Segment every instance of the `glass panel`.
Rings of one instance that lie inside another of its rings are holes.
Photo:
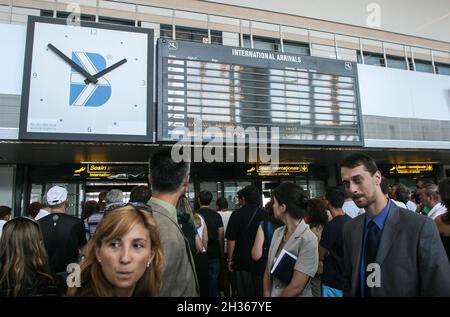
[[[267,181],[262,181],[262,203],[264,207],[271,199],[273,189],[277,187],[280,183],[277,178],[273,180]],[[285,182],[289,180],[283,179],[282,178],[281,182]]]
[[[309,189],[310,197],[313,198],[317,198],[315,197],[322,198],[323,198],[325,194],[325,181],[321,180],[309,180]]]
[[[450,65],[438,64],[436,64],[437,73],[443,75],[450,75]]]
[[[100,191],[97,191],[93,192],[87,192],[86,195],[86,201],[93,200],[97,201],[98,203],[98,196],[100,193]]]
[[[213,198],[209,206],[210,208],[215,210],[216,208],[216,202],[217,198],[221,196],[221,182],[203,182],[201,183],[200,184],[200,191],[207,190],[211,192],[213,197]]]
[[[259,49],[264,50],[275,51],[275,44],[274,42],[266,41],[259,39],[255,39],[254,37],[253,41],[254,49]],[[252,47],[251,46],[251,42],[249,38],[244,38],[244,43],[243,47],[248,48]]]
[[[298,44],[288,43],[284,43],[283,48],[284,46],[284,52],[289,53],[291,53],[303,55],[310,55],[309,51],[309,47],[308,44]]]
[[[432,65],[430,62],[420,61],[415,60],[415,63],[416,71],[431,73],[433,73],[433,70]]]
[[[234,210],[239,208],[237,196],[237,192],[241,189],[248,185],[251,185],[251,182],[247,181],[242,181],[240,182],[224,182],[224,193],[223,197],[227,198],[228,204],[228,209],[230,210]]]
[[[224,193],[223,197],[227,199],[228,205],[228,209],[231,210],[237,209],[238,207],[236,203],[237,203],[236,196],[237,192],[237,188],[235,182],[224,182]]]
[[[31,190],[30,199],[29,203],[38,202],[42,203],[43,201],[43,195],[42,188],[42,184],[32,184]]]
[[[391,68],[394,68],[406,70],[407,68],[405,59],[391,57],[387,57],[387,66]]]
[[[80,217],[81,215],[82,204],[79,201],[79,187],[78,189],[79,184],[73,183],[48,183],[46,184],[45,185],[45,194],[51,187],[56,186],[60,186],[65,188],[68,192],[68,198],[69,206],[66,210],[66,213],[73,216]]]
[[[200,29],[184,27],[176,26],[176,40],[185,40],[194,41],[202,43],[206,39],[208,38],[208,29]],[[172,38],[172,25],[160,25],[160,37],[168,38]],[[222,31],[217,31],[211,30],[211,43],[218,44],[222,44]]]
[[[194,207],[195,203],[195,195],[194,182],[191,181],[188,186],[187,190],[186,191],[186,197],[187,197],[192,208]]]
[[[309,195],[310,194],[308,190],[307,180],[303,178],[297,178],[295,181],[296,184],[300,186],[306,191],[307,191]]]
[[[384,60],[383,55],[381,55],[373,53],[368,52],[364,52],[364,64],[368,65],[383,66],[384,66]],[[362,60],[358,52],[358,62],[362,64]]]

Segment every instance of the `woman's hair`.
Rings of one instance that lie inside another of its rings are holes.
[[[179,211],[185,214],[187,214],[193,217],[193,212],[188,199],[185,195],[181,195],[178,200],[176,208]]]
[[[99,211],[99,203],[96,203],[98,202],[94,200],[90,200],[86,202],[85,202],[82,214],[82,218],[83,220],[88,218],[93,214]]]
[[[34,219],[39,212],[42,208],[42,204],[39,202],[32,202],[27,208],[27,214]]]
[[[326,225],[328,221],[328,217],[325,204],[323,200],[316,198],[312,199],[308,201],[307,209],[307,213],[310,218],[310,220],[309,224],[311,228],[322,225],[322,227]]]
[[[277,201],[279,205],[285,204],[287,208],[287,212],[295,219],[301,219],[305,216],[308,199],[306,192],[302,188],[296,184],[292,183],[283,183],[274,189],[273,194]]]
[[[155,253],[152,263],[145,271],[142,277],[138,280],[133,295],[141,297],[148,296],[158,296],[161,285],[161,277],[164,264],[164,258],[159,235],[159,231],[151,213],[137,209],[132,206],[126,206],[115,210],[106,214],[103,219],[99,223],[93,236],[89,241],[86,249],[85,258],[81,263],[81,287],[68,289],[68,296],[113,296],[113,287],[106,278],[96,257],[96,249],[101,247],[105,243],[123,237],[137,224],[143,225],[148,231],[151,244],[151,248]]]
[[[34,287],[40,281],[46,280],[53,283],[53,279],[49,272],[48,263],[48,257],[44,246],[42,234],[38,223],[31,218],[23,217],[18,217],[9,221],[4,225],[0,241],[0,289],[4,290],[6,296],[20,296],[25,289]]]
[[[284,224],[283,222],[275,217],[273,207],[274,202],[272,197],[270,201],[265,204],[264,209],[267,211],[269,220],[275,227],[276,228],[283,226]]]
[[[177,203],[177,204],[176,208],[181,212],[189,215],[192,220],[197,228],[201,227],[201,220],[197,213],[193,212],[193,210],[190,204],[188,199],[185,195],[181,195]]]

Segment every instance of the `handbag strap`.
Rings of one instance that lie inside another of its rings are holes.
[[[248,230],[257,212],[259,208],[258,206],[257,206],[251,218],[250,219],[250,220],[246,228],[246,230]]]

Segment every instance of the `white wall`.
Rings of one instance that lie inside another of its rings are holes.
[[[365,129],[365,147],[382,147],[446,149],[450,149],[450,135],[445,135],[449,130],[440,130],[444,127],[450,127],[450,76],[439,75],[358,64],[358,78],[360,91],[361,107]],[[394,132],[398,135],[408,136],[407,138],[394,140],[369,137],[367,131],[368,122],[374,118],[376,119],[378,129],[384,129],[387,122],[399,129],[405,130]],[[423,139],[415,139],[412,132],[416,132]],[[440,138],[435,137],[440,134]]]
[[[7,165],[5,166],[0,166],[0,205],[6,205],[12,207],[14,187],[14,170],[15,172],[14,166]]]
[[[25,50],[26,34],[26,26],[22,25],[2,24],[0,23],[0,82],[0,94],[4,94],[21,95],[22,81]]]
[[[362,108],[362,115],[374,115],[403,118],[417,118],[437,120],[450,120],[450,76],[439,75],[388,68],[383,67],[357,64]]]
[[[237,5],[306,17],[358,26],[367,27],[367,19],[373,10],[367,10],[369,4],[374,3],[379,5],[380,11],[380,29],[392,32],[400,33],[443,41],[450,42],[450,1],[446,0],[355,0],[316,0],[314,1],[306,0],[208,0],[208,2],[213,2]]]

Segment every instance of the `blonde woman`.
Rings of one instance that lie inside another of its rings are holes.
[[[158,296],[161,285],[161,279],[164,261],[163,253],[159,236],[159,231],[151,214],[131,206],[127,206],[110,211],[99,223],[93,236],[88,244],[84,260],[81,264],[81,287],[70,288],[67,295],[74,296],[109,296],[126,297],[137,296],[141,297],[148,296]]]

